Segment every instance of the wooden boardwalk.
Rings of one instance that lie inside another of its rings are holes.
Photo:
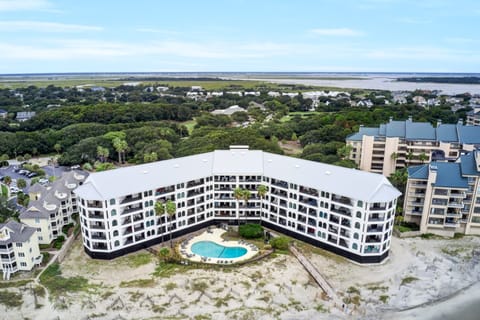
[[[342,301],[333,288],[326,280],[312,263],[294,246],[290,246],[290,250],[307,271],[317,283],[330,299],[332,299],[338,307],[342,306],[343,302]]]

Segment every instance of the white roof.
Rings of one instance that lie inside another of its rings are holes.
[[[209,176],[225,174],[261,175],[285,181],[368,202],[384,202],[393,200],[401,194],[383,175],[336,166],[274,154],[257,150],[239,149],[219,150],[207,153],[123,168],[91,174],[87,179],[84,184],[75,190],[80,197],[89,200],[97,200],[108,199],[141,192]]]

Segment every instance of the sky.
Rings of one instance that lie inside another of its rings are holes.
[[[203,0],[0,0],[0,74],[23,73],[120,72],[351,72],[480,72],[480,1],[474,0]]]

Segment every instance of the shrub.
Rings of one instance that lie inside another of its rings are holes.
[[[270,242],[271,246],[275,249],[282,250],[287,250],[289,245],[289,241],[290,241],[287,237],[279,236],[281,237],[276,237],[271,239]]]
[[[258,224],[245,224],[240,226],[239,227],[239,235],[243,237],[249,239],[261,238],[263,235],[263,228]]]

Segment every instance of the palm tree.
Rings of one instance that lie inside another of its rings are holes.
[[[119,138],[114,138],[112,141],[113,145],[115,149],[118,152],[119,160],[120,165],[122,162],[122,154],[123,156],[123,161],[125,161],[125,151],[127,150],[128,146],[127,142],[126,141]]]
[[[165,209],[169,217],[170,225],[170,244],[171,248],[173,248],[172,235],[172,219],[176,212],[176,204],[171,200],[167,200],[166,204],[165,205]]]
[[[410,165],[411,161],[412,159],[413,161],[414,156],[412,151],[409,151],[406,156],[407,159]]]
[[[62,148],[62,146],[58,143],[57,142],[54,146],[54,150],[58,153],[56,154],[59,154]]]
[[[247,189],[244,189],[242,193],[242,199],[244,200],[244,204],[246,208],[248,204],[248,202],[251,196],[251,192]]]
[[[239,221],[239,202],[242,198],[243,200],[243,191],[242,189],[237,187],[237,188],[234,189],[234,197],[237,201],[237,208],[236,213],[237,221]]]
[[[266,195],[268,191],[268,188],[264,185],[258,185],[257,188],[257,193],[258,195],[261,199],[261,209],[260,226],[262,222],[263,210],[263,202],[264,198]]]
[[[17,185],[20,189],[24,189],[27,185],[26,180],[21,178],[19,180],[18,178]]]
[[[162,216],[165,214],[165,207],[164,203],[160,202],[161,201],[156,201],[155,204],[154,208],[156,215],[157,216],[161,217]],[[164,232],[162,232],[162,244],[164,240],[164,238],[163,240]]]
[[[427,160],[430,158],[425,154],[427,153],[423,152],[419,155],[419,159],[422,163],[422,164]]]
[[[105,162],[109,155],[109,149],[101,146],[97,146],[97,155],[102,163]]]

